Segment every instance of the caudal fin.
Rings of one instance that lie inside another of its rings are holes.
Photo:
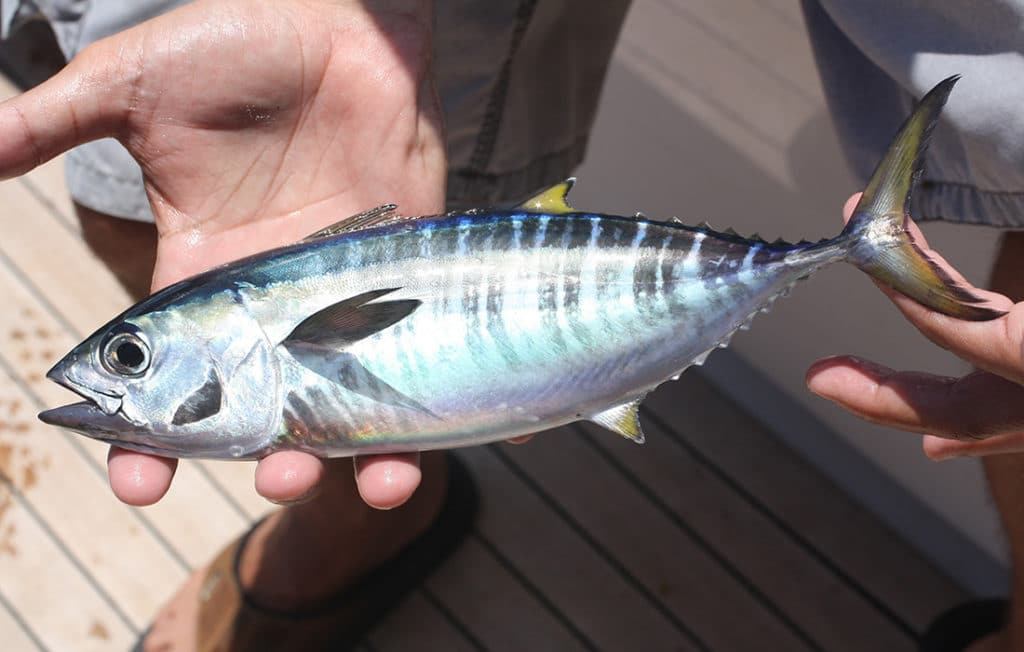
[[[923,171],[924,155],[943,105],[959,76],[952,76],[941,82],[926,95],[903,125],[870,179],[843,234],[852,240],[848,260],[876,279],[933,310],[966,320],[981,321],[997,318],[1005,313],[979,305],[985,301],[958,283],[939,267],[917,246],[907,228],[910,197]]]

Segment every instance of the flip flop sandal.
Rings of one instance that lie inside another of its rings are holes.
[[[936,618],[922,636],[919,645],[919,652],[962,652],[969,646],[979,640],[1002,629],[1006,625],[1008,602],[1003,599],[987,599],[968,602],[952,608]]]
[[[428,529],[393,558],[375,569],[358,582],[317,607],[296,612],[276,610],[257,604],[246,595],[239,582],[238,567],[241,554],[246,542],[259,523],[222,551],[211,564],[199,592],[200,607],[197,640],[197,652],[284,651],[347,650],[353,647],[395,606],[449,556],[472,530],[478,505],[478,492],[467,468],[454,455],[448,455],[448,491],[439,515]],[[134,650],[141,652],[148,629],[138,640]]]

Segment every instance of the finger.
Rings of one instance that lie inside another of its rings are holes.
[[[961,320],[932,311],[913,300],[885,287],[881,288],[909,322],[931,341],[977,367],[1019,383],[1024,382],[1024,367],[1021,354],[1024,343],[1024,304],[1015,305],[1009,298],[999,294],[973,288],[967,285],[973,293],[988,300],[988,306],[1008,313],[1002,317],[987,322],[974,322]]]
[[[1024,365],[1021,360],[1024,346],[1024,304],[1017,306],[1006,296],[974,287],[938,253],[929,249],[923,234],[912,221],[908,221],[908,228],[921,250],[953,279],[974,294],[987,301],[989,307],[1007,312],[1007,316],[987,322],[970,322],[940,314],[880,283],[875,283],[893,302],[907,320],[932,342],[948,350],[979,368],[1018,382],[1024,382]],[[850,196],[844,207],[844,219],[849,219],[860,195]]]
[[[955,378],[915,372],[897,372],[877,364],[852,357],[837,357],[816,362],[807,373],[807,385],[811,391],[836,403],[866,420],[907,431],[931,434],[953,439],[975,440],[1024,430],[1024,387],[993,374],[978,372],[959,378]]]
[[[292,504],[313,498],[316,488],[323,476],[324,468],[321,460],[309,454],[296,451],[282,451],[268,456],[258,462],[255,474],[255,487],[257,492],[268,500],[277,503]]]
[[[924,453],[931,459],[937,461],[966,456],[978,457],[991,455],[1024,452],[1024,431],[1017,433],[1002,435],[980,440],[954,440],[926,434],[922,442]]]
[[[58,73],[38,86],[0,104],[0,178],[8,178],[20,175],[74,146],[103,137],[117,135],[128,113],[132,85],[126,71],[131,68],[122,59],[124,48],[117,49],[104,41],[85,49]]]
[[[392,509],[405,503],[419,486],[422,476],[419,465],[419,453],[410,454],[382,455],[359,457],[354,459],[355,475],[360,495],[367,504],[378,509]]]
[[[843,211],[843,217],[844,223],[849,221],[852,216],[853,212],[863,193],[858,192],[849,197],[844,204]]]
[[[177,460],[129,451],[116,447],[111,447],[108,456],[108,474],[111,488],[116,497],[129,505],[142,506],[154,504],[164,496],[169,488],[177,466]]]

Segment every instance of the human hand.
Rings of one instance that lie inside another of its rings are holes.
[[[357,0],[287,0],[259,4],[248,0],[199,1],[90,46],[50,81],[0,106],[0,176],[14,177],[80,143],[107,136],[117,137],[140,163],[159,234],[154,289],[227,261],[295,241],[343,217],[383,203],[396,202],[406,214],[432,214],[443,209],[446,168],[439,109],[430,70],[432,12],[429,0],[397,0],[368,3]],[[158,501],[169,488],[177,461],[114,449],[108,462],[112,490],[121,500],[138,506]],[[355,466],[361,496],[372,506],[388,508],[405,502],[420,482],[416,455],[357,458]],[[325,470],[320,460],[304,453],[284,452],[261,459],[256,472],[256,491],[274,501],[291,501],[311,493]]]
[[[1024,303],[1015,304],[1005,296],[974,288],[934,251],[929,250],[926,241],[916,226],[910,225],[917,243],[952,277],[989,302],[990,307],[1007,311],[1005,316],[988,322],[967,322],[939,314],[883,286],[879,286],[909,321],[933,342],[971,363],[980,370],[960,378],[955,378],[917,372],[895,371],[876,363],[849,356],[823,359],[812,365],[807,374],[807,385],[811,391],[833,401],[865,420],[910,432],[922,433],[924,453],[934,461],[959,456],[979,456],[1024,451]],[[844,215],[848,220],[860,195],[855,195],[846,204]]]

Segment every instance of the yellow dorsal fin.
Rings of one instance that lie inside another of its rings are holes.
[[[565,199],[575,183],[575,178],[570,178],[545,190],[522,203],[517,207],[530,211],[552,214],[563,214],[575,212]]]

